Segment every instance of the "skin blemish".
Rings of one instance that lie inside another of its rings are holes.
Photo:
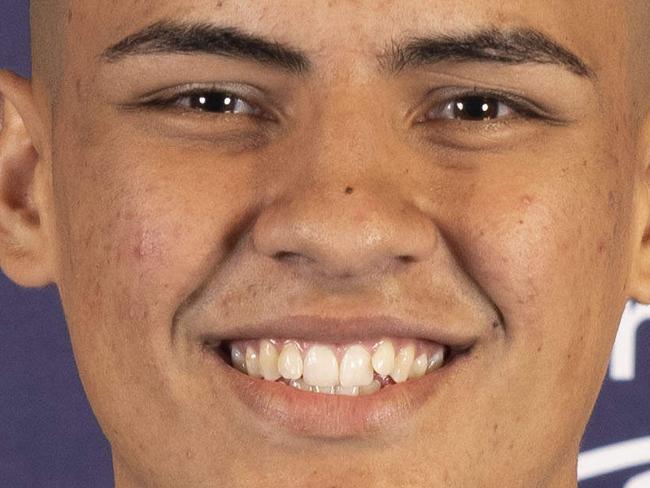
[[[346,195],[351,195],[354,191],[353,187],[347,186],[344,191]]]
[[[137,244],[134,249],[134,254],[136,258],[140,259],[144,259],[150,257],[155,254],[157,250],[157,246],[153,235],[150,231],[144,230],[141,234],[140,238]]]
[[[612,210],[616,210],[619,206],[620,202],[620,198],[618,197],[614,191],[609,191],[608,196],[608,205],[611,211]]]
[[[258,290],[256,285],[254,284],[249,284],[246,289],[246,291],[249,297],[251,298],[255,298],[258,294]]]

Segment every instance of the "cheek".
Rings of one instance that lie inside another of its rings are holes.
[[[528,193],[515,196],[511,205],[502,209],[495,209],[494,215],[498,215],[491,228],[492,235],[491,243],[479,247],[485,250],[492,263],[491,274],[509,299],[504,302],[504,313],[525,309],[529,312],[528,319],[540,319],[549,310],[537,310],[544,314],[537,317],[533,315],[537,303],[554,290],[559,291],[557,279],[562,269],[562,284],[566,284],[565,280],[572,275],[572,269],[565,266],[572,262],[571,254],[581,254],[577,248],[583,241],[578,237],[582,233],[580,226],[570,222],[564,210],[550,207],[538,193]]]
[[[541,186],[538,180],[530,184],[520,181],[514,186],[502,190],[498,199],[477,194],[473,204],[482,219],[475,222],[473,228],[466,230],[473,245],[465,250],[467,261],[475,278],[503,312],[510,339],[521,347],[550,359],[561,350],[568,356],[574,350],[606,356],[610,337],[617,322],[611,312],[624,303],[623,289],[625,257],[621,249],[621,222],[629,217],[621,213],[621,206],[611,203],[625,193],[625,185],[615,175],[582,172]],[[585,364],[594,362],[585,358]]]
[[[62,254],[70,277],[86,275],[87,287],[100,280],[109,292],[117,287],[134,295],[133,301],[145,305],[153,300],[158,308],[166,303],[182,300],[182,296],[190,292],[207,259],[220,252],[231,225],[250,202],[250,179],[246,162],[227,165],[212,155],[170,147],[155,147],[128,139],[112,144],[108,143],[59,158],[75,162],[59,178],[65,187],[59,193],[66,196],[60,203],[67,248]]]
[[[201,174],[202,162],[200,158],[190,159],[197,167],[190,168],[183,159],[156,154],[155,150],[129,151],[125,144],[123,152],[90,151],[69,155],[65,159],[77,163],[59,170],[58,212],[60,238],[63,243],[61,255],[61,289],[72,338],[80,355],[92,356],[94,351],[111,349],[127,358],[131,346],[145,348],[151,354],[160,354],[168,339],[173,315],[183,301],[195,288],[210,261],[219,253],[231,219],[246,202],[245,179],[225,174],[229,192],[219,190],[225,185],[219,181]],[[116,357],[105,360],[114,362],[123,360]],[[217,180],[225,172],[217,173]]]
[[[127,154],[78,154],[73,160],[81,163],[61,176],[58,207],[60,239],[63,243],[61,254],[61,295],[80,373],[86,390],[101,418],[113,419],[111,412],[138,406],[134,399],[171,397],[166,376],[171,348],[172,318],[185,298],[195,289],[206,269],[206,263],[218,258],[231,218],[248,199],[236,177],[228,179],[230,192],[218,192],[219,182],[193,173],[176,161],[157,159],[152,151],[147,159]],[[160,401],[161,408],[173,409],[166,399]],[[105,171],[91,170],[107,166]]]

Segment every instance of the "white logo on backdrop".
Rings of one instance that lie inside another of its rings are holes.
[[[631,469],[650,464],[650,437],[642,437],[597,448],[580,454],[578,465],[578,480],[583,481],[627,469]],[[609,380],[617,382],[633,382],[636,376],[637,358],[637,340],[640,327],[650,324],[650,307],[630,301],[625,308],[612,352],[609,369]],[[650,470],[629,479],[622,488],[650,488]]]
[[[626,483],[623,488],[646,488],[650,487],[650,471],[642,473],[630,479]]]
[[[639,328],[650,320],[650,306],[641,305],[635,302],[629,301],[626,306],[620,324],[615,343],[612,352],[609,370],[609,378],[613,381],[634,381],[636,374],[637,342],[638,332]]]
[[[578,465],[578,479],[582,481],[623,470],[650,464],[650,437],[643,437],[594,449],[581,454]],[[628,481],[624,488],[649,488],[650,484],[637,484],[642,481],[650,479],[650,471]]]

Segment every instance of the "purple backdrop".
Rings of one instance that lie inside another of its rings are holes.
[[[52,286],[41,290],[23,290],[14,286],[0,273],[0,487],[23,488],[70,488],[111,487],[113,482],[109,447],[90,410],[78,377],[56,289]],[[650,308],[629,304],[614,351],[608,377],[584,441],[579,470],[582,488],[650,488],[650,360]],[[29,75],[28,0],[0,0],[0,68],[8,68],[25,76]]]

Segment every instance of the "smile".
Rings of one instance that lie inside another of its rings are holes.
[[[221,347],[225,357],[230,357],[230,364],[241,372],[255,378],[262,378],[268,381],[281,382],[291,387],[307,392],[350,396],[369,395],[377,392],[384,387],[419,378],[440,368],[448,355],[446,347],[429,341],[398,338],[385,338],[378,340],[359,341],[343,345],[314,343],[309,341],[268,339],[225,342]]]
[[[472,356],[473,347],[479,337],[476,329],[430,324],[407,323],[391,317],[382,317],[345,320],[317,317],[299,316],[270,322],[228,327],[229,338],[215,333],[212,327],[206,328],[199,336],[212,368],[217,367],[217,374],[211,373],[214,395],[223,395],[229,390],[252,415],[251,421],[263,430],[279,428],[294,435],[336,439],[382,432],[402,426],[430,399],[443,396],[442,391],[455,381],[456,373]]]

